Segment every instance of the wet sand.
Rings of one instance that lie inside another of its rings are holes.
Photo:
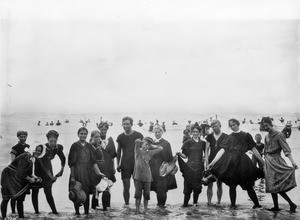
[[[100,209],[95,210],[91,210],[91,212],[88,216],[83,214],[79,216],[75,216],[73,210],[69,210],[69,212],[62,212],[58,215],[53,215],[46,212],[42,212],[38,215],[36,215],[32,212],[25,212],[26,219],[57,219],[59,220],[68,219],[135,219],[204,219],[214,220],[223,219],[248,219],[257,220],[255,219],[264,220],[274,219],[291,220],[300,220],[300,212],[292,213],[289,212],[289,206],[282,204],[280,205],[282,209],[280,212],[270,212],[265,209],[272,206],[272,204],[264,204],[263,208],[257,209],[252,209],[251,203],[238,205],[235,210],[229,208],[230,203],[224,203],[220,205],[216,205],[208,206],[204,203],[200,203],[198,207],[190,206],[185,208],[181,207],[182,204],[169,205],[165,208],[159,208],[155,205],[151,203],[147,214],[135,214],[135,207],[132,203],[128,208],[123,208],[121,204],[113,204],[111,209],[105,212]],[[9,214],[8,219],[16,219],[16,215],[10,216]],[[140,210],[143,211],[142,205]],[[81,208],[81,212],[83,212],[83,208]]]

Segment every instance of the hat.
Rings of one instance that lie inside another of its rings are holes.
[[[82,184],[80,182],[76,181],[72,182],[70,184],[69,198],[75,205],[79,205],[80,206],[84,204],[86,200],[86,195],[82,188]]]
[[[150,137],[145,137],[143,140],[150,142],[152,145],[154,143],[153,139]]]
[[[178,156],[176,155],[171,162],[167,163],[168,162],[163,162],[160,167],[159,170],[159,175],[162,176],[162,177],[168,175],[166,174],[171,174],[175,175],[178,170],[178,167],[176,166],[176,162],[178,158]]]
[[[21,130],[17,132],[17,137],[21,136],[22,135],[28,136],[28,135],[27,131],[25,131]]]
[[[49,140],[50,137],[58,138],[59,134],[58,132],[54,130],[52,130],[48,131],[48,133],[46,135],[46,136]]]

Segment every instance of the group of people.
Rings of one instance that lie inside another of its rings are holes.
[[[112,183],[116,181],[115,172],[120,172],[123,185],[124,206],[128,207],[130,199],[130,189],[131,177],[134,181],[136,213],[140,213],[140,207],[142,196],[144,200],[144,212],[147,213],[151,190],[156,193],[157,207],[166,208],[167,192],[177,188],[174,169],[162,175],[162,164],[173,164],[177,160],[184,179],[184,192],[183,207],[187,207],[192,193],[194,206],[198,206],[198,198],[203,185],[207,185],[207,195],[208,205],[212,204],[213,182],[217,182],[217,204],[221,202],[222,192],[222,183],[228,184],[231,204],[231,208],[236,209],[236,189],[239,184],[247,193],[254,204],[253,208],[260,208],[261,205],[253,188],[255,181],[260,178],[265,178],[266,192],[271,193],[274,205],[269,211],[279,211],[278,198],[278,193],[289,203],[291,212],[295,212],[297,207],[286,193],[296,186],[295,171],[298,167],[291,154],[291,150],[286,141],[285,135],[274,128],[271,118],[265,116],[261,121],[261,129],[268,132],[265,138],[265,145],[261,141],[262,137],[259,133],[255,137],[256,143],[250,134],[239,129],[240,123],[235,119],[230,119],[228,123],[233,132],[229,135],[222,132],[220,120],[212,120],[211,124],[193,124],[184,131],[184,139],[180,151],[173,155],[170,143],[162,137],[164,130],[159,124],[153,127],[154,138],[144,136],[139,132],[132,129],[133,121],[132,117],[125,117],[121,120],[124,131],[117,138],[117,151],[112,137],[107,136],[109,124],[103,121],[97,124],[98,129],[91,132],[89,143],[87,142],[88,132],[86,127],[78,128],[78,141],[72,144],[68,156],[68,164],[70,168],[69,189],[69,197],[74,203],[75,214],[80,215],[79,208],[83,204],[85,214],[89,214],[90,204],[90,195],[93,195],[91,202],[91,208],[96,209],[99,203],[97,193],[97,186],[103,179]],[[10,199],[12,212],[15,213],[15,203],[20,218],[24,217],[23,201],[26,195],[31,193],[33,206],[36,214],[39,214],[38,197],[39,189],[43,188],[48,203],[53,214],[58,214],[52,194],[52,186],[58,177],[63,175],[66,160],[63,150],[63,145],[57,144],[59,133],[51,129],[46,135],[47,143],[35,147],[33,153],[29,153],[30,146],[26,144],[27,131],[20,131],[16,134],[20,142],[11,149],[11,163],[2,171],[1,178],[2,201],[1,206],[2,218],[6,217],[8,203]],[[109,187],[103,189],[102,198],[103,211],[110,209],[111,191]],[[54,176],[51,161],[57,155],[61,161],[61,170]],[[293,167],[288,166],[281,156],[281,150],[289,159]],[[253,152],[252,159],[246,154],[249,150]],[[77,188],[85,197],[80,197]],[[116,169],[114,159],[118,159]],[[264,161],[261,155],[264,154]],[[212,133],[209,132],[212,127]]]

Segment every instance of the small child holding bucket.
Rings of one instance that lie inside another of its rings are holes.
[[[140,206],[142,194],[143,194],[144,200],[144,213],[146,214],[147,213],[148,205],[148,200],[150,200],[150,191],[151,183],[153,180],[150,167],[149,162],[153,155],[157,154],[158,153],[164,149],[160,146],[155,146],[154,147],[152,138],[148,137],[146,137],[142,140],[138,139],[135,142],[135,164],[133,176],[135,188],[136,210],[136,214],[140,214]]]

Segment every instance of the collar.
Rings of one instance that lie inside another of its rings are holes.
[[[270,136],[273,137],[275,136],[280,132],[278,131],[273,128],[272,128],[269,133]]]
[[[155,139],[155,142],[160,142],[160,140],[164,139],[162,137],[159,139]]]
[[[240,133],[242,131],[240,130],[236,131],[233,131],[233,133]]]

